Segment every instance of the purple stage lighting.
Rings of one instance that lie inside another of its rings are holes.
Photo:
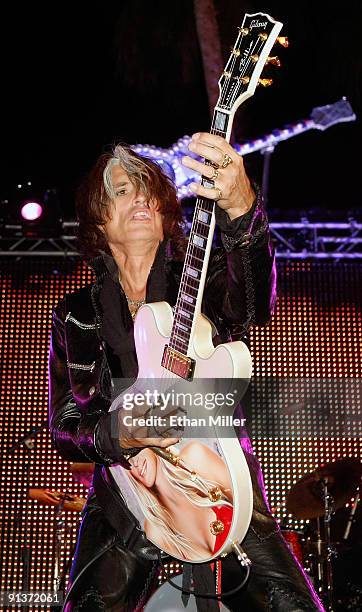
[[[29,221],[33,221],[39,219],[43,212],[43,208],[42,207],[39,203],[32,201],[27,201],[21,208],[21,215],[25,220]]]

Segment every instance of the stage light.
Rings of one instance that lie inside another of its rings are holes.
[[[21,216],[27,221],[34,221],[40,218],[43,212],[43,206],[37,202],[30,201],[23,204],[21,208]]]
[[[11,207],[13,214],[12,222],[19,223],[21,227],[22,236],[29,238],[53,238],[60,235],[62,226],[62,220],[58,195],[56,189],[44,189],[44,187],[31,181],[21,183],[17,184],[11,199]]]

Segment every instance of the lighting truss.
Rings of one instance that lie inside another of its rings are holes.
[[[276,248],[277,257],[283,259],[346,259],[362,259],[362,224],[351,218],[346,222],[312,222],[306,219],[296,222],[270,222],[270,229]]]
[[[270,222],[271,233],[276,250],[276,257],[282,259],[326,259],[345,260],[362,259],[362,224],[351,218],[344,222],[312,222],[302,217],[301,221],[291,222]],[[21,226],[4,226],[0,241],[0,257],[78,257],[75,232],[78,224],[74,221],[62,222],[62,231],[60,236],[49,238],[30,238],[21,236]],[[188,221],[188,230],[192,224]]]

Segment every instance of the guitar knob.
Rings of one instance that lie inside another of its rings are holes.
[[[249,33],[249,28],[243,27],[238,27],[239,32],[243,35],[248,35]]]
[[[272,85],[273,81],[273,79],[270,79],[262,78],[258,80],[258,84],[262,85],[263,87],[267,87]]]
[[[289,41],[288,37],[279,36],[276,40],[279,44],[286,48],[289,46]]]
[[[281,66],[281,64],[280,60],[278,56],[270,56],[267,58],[266,65],[270,64],[279,67]]]

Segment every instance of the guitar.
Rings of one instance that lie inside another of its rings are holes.
[[[153,405],[161,406],[158,415],[161,420],[165,401],[171,397],[179,411],[181,398],[191,397],[188,407],[181,405],[183,438],[169,449],[145,448],[129,460],[133,469],[127,470],[118,465],[111,466],[110,471],[128,507],[138,520],[147,537],[161,550],[180,560],[196,563],[207,562],[234,551],[246,566],[249,561],[240,546],[249,526],[253,504],[252,484],[247,463],[234,429],[233,413],[235,405],[244,392],[252,372],[251,356],[246,345],[240,341],[213,346],[211,324],[200,312],[215,223],[215,201],[198,197],[196,205],[174,314],[167,302],[144,304],[135,317],[134,336],[139,368],[138,378],[132,388],[119,395],[112,404],[110,410],[123,408],[129,422],[134,417],[127,411],[130,395],[137,406],[136,397],[142,390],[144,399],[152,388]],[[229,141],[235,110],[255,92],[261,72],[282,27],[281,23],[262,13],[245,15],[229,59],[219,81],[220,93],[212,121],[211,133],[220,135]],[[201,409],[195,401],[196,396],[203,398],[205,405]],[[214,404],[210,408],[210,396]]]
[[[300,119],[292,124],[288,124],[256,139],[234,145],[234,149],[243,156],[275,146],[280,142],[292,138],[312,129],[323,131],[339,123],[351,122],[356,120],[356,116],[350,104],[346,98],[342,98],[335,103],[313,108],[308,119]],[[189,185],[192,181],[196,180],[198,175],[194,170],[182,166],[181,161],[183,155],[190,155],[188,148],[191,138],[185,135],[168,149],[162,149],[152,145],[137,145],[133,146],[134,151],[151,158],[163,167],[168,168],[170,173],[176,181],[178,189],[178,196],[181,198],[192,195]],[[194,154],[195,159],[199,158]]]
[[[337,124],[356,120],[356,116],[350,104],[346,98],[342,98],[333,104],[324,105],[313,109],[308,119],[301,119],[295,123],[286,125],[281,129],[272,130],[273,132],[255,140],[244,143],[245,144],[235,146],[235,150],[242,156],[276,145],[280,142],[296,136],[312,129],[316,129],[323,131]]]

